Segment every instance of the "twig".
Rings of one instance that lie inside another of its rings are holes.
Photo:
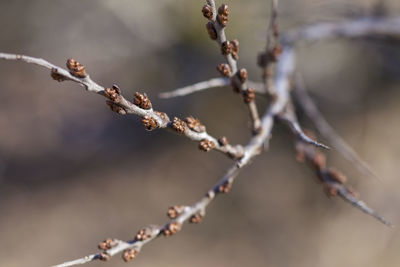
[[[236,89],[245,96],[249,89],[246,83],[247,75],[247,71],[243,78],[244,79],[239,79],[242,70],[238,70],[237,60],[233,57],[232,53],[228,52],[229,53],[223,53],[230,68],[230,79]],[[226,37],[224,27],[227,25],[221,25],[221,22],[217,20],[217,11],[214,0],[206,0],[211,9],[212,15],[209,19],[213,26],[215,30],[216,35],[216,39],[222,50],[225,44],[230,51],[230,44]],[[261,123],[254,99],[250,101],[245,101],[247,105],[250,114],[252,125],[252,130],[253,134],[257,134],[260,129]],[[225,6],[226,8],[228,6],[224,5],[219,8]],[[226,9],[226,13],[229,13],[228,12]],[[226,19],[227,22],[227,14]],[[221,16],[221,14],[218,15]]]
[[[271,5],[270,10],[271,8],[270,21],[268,27],[267,35],[266,50],[264,54],[260,55],[259,63],[263,68],[263,77],[266,90],[270,96],[274,96],[275,92],[273,81],[274,63],[279,55],[280,51],[279,40],[279,32],[277,20],[278,18],[278,0],[271,0]]]
[[[108,259],[118,253],[128,249],[134,249],[137,253],[147,243],[165,233],[165,229],[169,229],[170,225],[178,225],[179,230],[185,221],[198,214],[202,217],[205,215],[205,210],[208,204],[220,193],[227,193],[232,185],[240,170],[251,162],[251,159],[258,155],[262,148],[264,143],[270,134],[274,123],[274,116],[282,111],[288,100],[289,80],[294,68],[294,55],[292,49],[288,48],[282,55],[276,76],[277,100],[268,110],[262,118],[262,129],[257,135],[253,136],[248,144],[244,149],[242,158],[238,159],[233,166],[229,168],[225,175],[207,192],[205,196],[193,205],[184,207],[178,216],[161,227],[150,226],[144,229],[150,229],[148,237],[143,241],[134,240],[126,242],[122,241],[117,242],[116,246],[105,251],[61,264],[52,267],[64,267],[87,263],[87,262],[99,259]]]
[[[288,32],[281,36],[281,42],[287,44],[295,45],[300,43],[300,41],[314,42],[320,40],[338,37],[353,38],[368,37],[372,36],[377,37],[393,37],[395,36],[400,37],[400,17],[392,18],[375,18],[369,17],[365,18],[337,23],[322,23],[305,27]]]
[[[230,80],[227,78],[212,78],[212,79],[205,81],[197,83],[180,88],[174,90],[169,92],[164,92],[159,94],[159,97],[165,99],[183,96],[213,88],[224,87],[230,85]],[[248,85],[252,88],[254,88],[255,93],[262,95],[266,94],[265,93],[265,89],[263,84],[250,81],[247,81]]]
[[[325,157],[322,153],[317,151],[313,146],[306,144],[299,139],[296,144],[296,158],[301,162],[307,162],[316,172],[317,176],[322,183],[324,187],[325,191],[329,197],[333,197],[339,195],[343,199],[358,209],[367,214],[375,218],[384,224],[390,227],[394,227],[391,223],[381,216],[379,214],[369,207],[363,201],[359,200],[355,193],[350,187],[346,186],[346,180],[345,176],[336,170],[326,166],[326,162]]]
[[[380,179],[372,170],[367,163],[362,160],[358,155],[336,132],[330,125],[326,120],[317,107],[314,102],[309,95],[305,87],[304,81],[299,74],[298,76],[297,74],[296,81],[293,92],[294,92],[295,98],[298,103],[316,127],[319,133],[329,140],[333,147],[339,151],[346,159],[355,164],[356,167],[363,173],[373,178],[380,180]]]
[[[298,122],[297,117],[295,116],[293,104],[290,101],[287,106],[286,109],[282,114],[278,114],[277,117],[279,120],[287,124],[292,131],[294,135],[302,141],[309,144],[326,149],[330,149],[329,147],[323,144],[313,140],[306,135],[301,128],[301,127]]]
[[[116,112],[122,115],[127,114],[133,114],[142,117],[142,122],[148,130],[152,130],[156,128],[165,128],[184,135],[194,141],[200,142],[204,140],[207,140],[211,146],[209,150],[214,149],[225,154],[230,157],[239,158],[243,156],[243,148],[239,145],[234,146],[227,144],[221,145],[219,141],[207,133],[204,126],[197,130],[195,129],[191,129],[187,123],[175,118],[172,122],[165,113],[154,111],[151,107],[151,102],[149,109],[142,108],[126,99],[122,96],[118,87],[112,89],[103,87],[94,82],[86,73],[84,77],[78,77],[72,73],[45,60],[38,58],[31,57],[23,55],[0,53],[0,59],[11,60],[16,60],[41,66],[51,70],[52,77],[59,81],[69,80],[77,83],[81,85],[87,90],[103,96],[109,99],[108,102],[112,109]],[[110,99],[110,94],[107,94],[107,90],[111,91],[115,94]],[[176,129],[178,125],[180,129]]]

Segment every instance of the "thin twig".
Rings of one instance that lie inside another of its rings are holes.
[[[310,138],[304,133],[295,115],[293,104],[289,101],[288,105],[283,113],[277,115],[277,119],[287,124],[292,131],[294,135],[302,141],[309,144],[326,149],[330,149],[329,147]]]
[[[221,87],[229,86],[231,81],[227,78],[213,78],[209,80],[204,81],[190,85],[167,92],[160,93],[158,97],[166,99],[183,96],[210,89]],[[265,95],[265,89],[263,84],[251,81],[247,81],[248,85],[252,88],[254,88],[255,93],[262,95]]]
[[[326,166],[325,157],[322,153],[316,150],[315,147],[306,144],[299,139],[296,144],[297,159],[302,162],[304,161],[308,163],[316,172],[317,176],[322,183],[327,194],[331,197],[338,195],[343,199],[358,209],[367,214],[375,218],[384,224],[390,227],[393,227],[393,224],[381,216],[371,208],[364,202],[358,199],[355,192],[351,188],[346,185],[346,179],[344,175],[333,169]]]
[[[332,146],[342,154],[346,159],[355,164],[355,165],[362,173],[367,175],[370,177],[380,180],[380,179],[372,170],[366,162],[361,159],[361,158],[336,132],[333,128],[326,120],[317,107],[314,102],[309,95],[305,87],[304,81],[299,74],[297,75],[295,84],[293,92],[294,92],[295,98],[298,103],[307,115],[317,128],[318,132],[328,139]]]
[[[246,81],[240,82],[237,78],[238,67],[237,62],[229,52],[225,57],[227,62],[229,65],[231,72],[230,78],[232,83],[235,83],[235,85],[239,90],[243,94],[248,88]],[[207,0],[207,2],[211,7],[213,16],[211,20],[213,24],[216,31],[217,37],[217,41],[220,46],[227,40],[225,33],[224,27],[219,24],[216,18],[217,11],[214,0]],[[248,101],[247,106],[250,114],[252,125],[252,132],[257,133],[260,129],[261,123],[257,108],[255,101]]]
[[[45,60],[28,56],[4,53],[0,53],[0,59],[11,60],[16,60],[41,66],[51,70],[52,74],[56,73],[58,75],[63,78],[59,80],[69,80],[77,83],[83,86],[87,90],[98,94],[107,97],[105,90],[105,88],[96,83],[87,74],[86,77],[80,78],[73,75],[68,71]],[[154,111],[152,108],[146,109],[141,108],[128,100],[119,94],[118,98],[113,101],[114,104],[122,108],[123,110],[122,114],[132,114],[137,115],[143,118],[154,119],[157,127],[171,130],[176,132],[173,122],[170,121],[168,116],[164,113]],[[210,135],[204,130],[200,132],[197,132],[189,128],[186,123],[182,123],[182,129],[181,133],[193,141],[198,141],[207,140],[213,143],[213,148],[225,154],[230,157],[239,158],[243,156],[243,148],[239,145],[234,146],[230,145],[223,145],[219,144],[218,140]]]
[[[267,91],[270,96],[274,96],[275,92],[273,80],[274,66],[274,60],[271,58],[278,56],[278,53],[274,53],[274,49],[277,49],[279,44],[279,32],[277,18],[278,20],[278,0],[271,0],[271,6],[270,21],[268,26],[267,35],[266,49],[264,55],[265,63],[261,63],[264,65],[263,76],[265,86]]]

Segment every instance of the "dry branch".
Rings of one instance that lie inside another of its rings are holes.
[[[315,146],[325,147],[303,133],[293,110],[289,111],[292,101],[290,93],[292,76],[295,69],[295,55],[294,46],[300,40],[314,40],[342,36],[352,38],[376,35],[393,35],[397,36],[400,32],[400,19],[386,19],[377,20],[367,19],[334,24],[322,24],[308,27],[282,35],[278,42],[282,44],[274,68],[274,77],[273,81],[274,97],[269,106],[261,118],[259,117],[254,99],[254,92],[247,87],[247,72],[238,69],[237,64],[238,42],[227,43],[224,29],[228,21],[228,10],[226,5],[222,5],[217,11],[214,1],[207,0],[207,4],[203,9],[203,15],[210,20],[207,28],[211,38],[218,41],[228,65],[221,65],[220,72],[228,78],[213,79],[168,93],[163,93],[164,97],[184,95],[209,88],[230,84],[242,94],[250,112],[253,126],[253,135],[245,146],[230,146],[225,138],[216,139],[207,133],[204,126],[195,118],[189,117],[184,120],[177,118],[170,120],[165,113],[154,111],[151,103],[146,94],[136,93],[132,102],[123,97],[119,88],[116,84],[111,88],[104,88],[93,81],[86,73],[85,67],[70,58],[67,63],[67,70],[54,65],[42,59],[19,55],[0,53],[0,59],[17,60],[38,65],[50,69],[52,78],[58,81],[70,80],[81,85],[87,90],[101,95],[107,98],[107,103],[112,110],[120,114],[135,114],[142,118],[142,122],[149,131],[158,128],[166,128],[199,142],[200,149],[207,151],[214,148],[234,159],[234,164],[229,168],[224,176],[197,202],[190,206],[172,206],[168,212],[170,220],[161,226],[151,225],[140,230],[131,241],[108,239],[98,245],[102,251],[82,258],[57,265],[54,267],[64,267],[82,264],[95,260],[107,260],[118,253],[122,253],[122,258],[126,261],[134,259],[143,246],[161,235],[168,236],[172,235],[179,231],[185,222],[197,223],[205,216],[206,208],[219,193],[227,193],[241,169],[249,164],[253,158],[262,152],[263,148],[268,142],[276,119],[281,119],[288,124],[297,138],[297,151],[302,154],[303,158],[315,168],[320,179],[330,194],[337,194],[359,209],[388,225],[389,223],[353,195],[351,190],[344,185],[344,181],[327,168]],[[275,7],[275,18],[271,19],[271,29],[275,29],[276,21],[276,4]],[[277,34],[273,34],[274,42],[278,43]],[[306,101],[312,101],[306,98],[304,106],[309,106]],[[270,43],[266,49],[272,49]]]

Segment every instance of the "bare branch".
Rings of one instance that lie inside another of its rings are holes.
[[[378,176],[374,173],[367,163],[363,161],[353,149],[342,139],[330,125],[326,120],[317,107],[314,102],[309,95],[306,90],[304,82],[300,75],[297,75],[294,90],[293,92],[298,103],[316,127],[319,133],[329,140],[333,147],[337,149],[346,159],[355,164],[356,167],[363,173],[373,178],[380,180]]]
[[[172,120],[171,122],[169,118],[165,113],[154,111],[151,106],[147,109],[139,106],[131,102],[122,96],[118,87],[109,88],[105,88],[99,85],[90,79],[89,75],[85,75],[85,77],[78,77],[71,72],[73,71],[68,71],[51,63],[43,59],[20,55],[0,53],[0,59],[11,60],[16,60],[41,66],[51,70],[51,74],[53,78],[59,81],[69,80],[77,83],[81,85],[87,90],[103,96],[109,99],[107,103],[109,104],[112,110],[122,115],[127,114],[133,114],[142,117],[142,122],[148,130],[152,130],[156,128],[165,128],[184,135],[194,141],[200,142],[203,140],[207,140],[212,143],[212,148],[223,153],[232,158],[239,158],[243,156],[243,149],[241,145],[233,146],[228,144],[224,145],[220,145],[217,139],[208,134],[203,126],[201,130],[192,129],[188,127],[187,123],[179,120],[181,128],[178,131],[177,126]]]
[[[354,38],[367,37],[371,36],[376,37],[393,37],[395,36],[400,37],[400,18],[371,18],[369,17],[365,18],[337,23],[322,23],[305,27],[283,34],[280,42],[293,45],[300,43],[300,41],[314,42],[319,40],[333,38],[337,37]]]
[[[327,149],[331,149],[329,147],[323,144],[313,140],[306,135],[301,128],[301,127],[298,122],[297,118],[294,112],[294,108],[292,103],[290,101],[284,113],[280,114],[277,115],[277,118],[288,125],[292,131],[294,135],[302,141],[309,144],[319,147]]]
[[[356,194],[350,187],[346,186],[346,180],[345,176],[336,170],[331,168],[327,168],[326,164],[326,160],[324,155],[316,150],[315,147],[306,144],[298,140],[296,143],[296,158],[301,162],[306,162],[315,170],[317,175],[319,179],[322,183],[325,191],[328,196],[331,197],[338,195],[343,199],[358,209],[367,214],[375,218],[384,224],[388,226],[393,227],[391,223],[381,216],[362,201],[358,199]]]
[[[166,99],[183,96],[202,91],[215,88],[229,86],[231,81],[227,78],[213,78],[209,80],[204,81],[190,85],[180,88],[174,90],[169,92],[160,93],[158,97]],[[251,81],[247,81],[249,87],[254,88],[255,93],[265,95],[265,89],[263,84]]]

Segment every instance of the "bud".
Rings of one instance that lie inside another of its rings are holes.
[[[210,5],[207,4],[203,6],[202,11],[204,17],[210,20],[212,20],[213,16],[212,9]]]
[[[176,218],[184,212],[184,208],[186,207],[179,205],[181,206],[175,206],[177,205],[173,206],[168,209],[167,216],[172,219],[175,219]]]
[[[239,79],[242,84],[245,83],[248,77],[248,74],[246,69],[244,68],[243,68],[239,70],[237,74]]]
[[[144,116],[143,118],[142,116],[141,123],[145,126],[146,130],[151,131],[157,128],[158,126],[157,122],[156,121],[153,117],[148,116]]]
[[[162,231],[163,235],[167,237],[175,234],[180,230],[181,226],[179,223],[175,222],[172,222],[165,226],[165,227]]]
[[[59,74],[57,69],[56,68],[52,68],[51,71],[51,77],[55,80],[59,82],[65,81],[66,79],[63,75]]]
[[[66,65],[72,75],[79,78],[84,78],[87,76],[85,72],[85,66],[82,65],[78,62],[72,58],[70,58],[69,60],[68,58]]]
[[[224,55],[226,55],[230,54],[232,50],[231,51],[232,47],[230,41],[226,41],[222,43],[221,46],[221,53]]]
[[[206,28],[210,38],[213,40],[216,40],[217,38],[217,33],[214,26],[212,22],[208,22],[206,25]]]
[[[243,99],[246,104],[247,102],[247,104],[252,102],[253,100],[254,102],[255,94],[254,90],[253,88],[249,88],[243,91]]]
[[[131,260],[135,258],[138,252],[134,249],[127,249],[123,251],[122,256],[122,257],[125,262],[129,262]]]
[[[135,105],[143,109],[144,109],[148,110],[152,108],[152,105],[149,99],[145,93],[142,94],[138,92],[136,92],[134,96],[134,97],[133,101]]]
[[[205,132],[205,126],[201,124],[201,122],[197,119],[191,116],[190,117],[186,117],[185,119],[186,125],[187,123],[188,128],[198,133]]]
[[[217,70],[219,71],[222,76],[226,77],[230,77],[231,75],[231,70],[228,64],[222,63],[217,66]]]
[[[215,146],[214,142],[211,141],[207,139],[204,139],[200,141],[199,145],[199,149],[203,151],[207,152],[213,149]]]
[[[172,128],[177,132],[183,134],[185,131],[186,127],[186,123],[178,118],[176,117],[175,116],[172,122]]]

